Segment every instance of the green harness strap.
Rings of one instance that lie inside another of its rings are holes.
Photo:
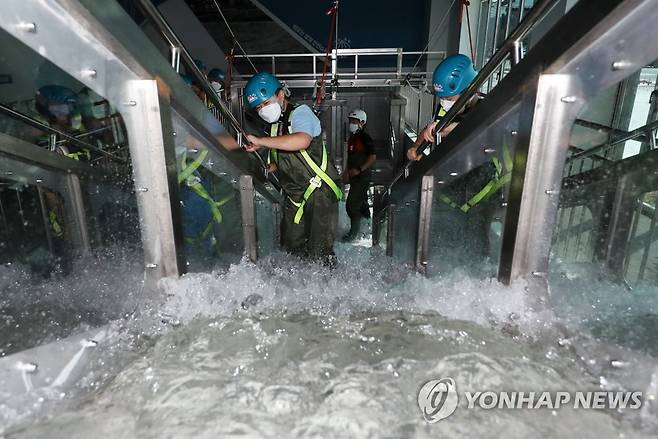
[[[317,165],[306,150],[300,150],[299,152],[306,162],[316,175],[309,180],[309,185],[303,195],[302,201],[298,202],[290,198],[290,202],[298,208],[294,220],[294,224],[299,224],[303,216],[305,205],[315,190],[321,187],[323,182],[331,188],[338,200],[342,200],[343,192],[326,172],[328,165],[328,156],[325,142],[323,140],[322,147],[322,161],[320,166]],[[276,163],[278,159],[277,151],[271,148],[268,157],[268,164],[272,162]],[[278,135],[278,124],[272,124],[269,136],[274,137]],[[292,110],[289,116],[289,124],[291,124]],[[288,133],[293,134],[291,126],[289,126]]]
[[[61,237],[63,234],[63,230],[58,220],[57,215],[54,210],[51,210],[48,216],[51,227],[52,230],[55,237]]]
[[[194,187],[190,187],[195,193],[206,200],[211,207],[213,218],[206,226],[202,232],[196,238],[185,237],[186,243],[194,244],[205,241],[212,231],[213,226],[216,222],[218,224],[222,222],[222,217],[219,208],[235,197],[232,195],[226,197],[217,202],[213,201],[199,182],[198,184],[208,198]]]
[[[214,223],[220,224],[223,220],[221,212],[219,208],[224,205],[234,197],[234,195],[227,196],[219,201],[216,201],[210,196],[205,188],[198,179],[192,178],[194,173],[201,165],[208,154],[208,150],[203,150],[198,155],[193,162],[188,165],[186,157],[183,160],[183,168],[179,174],[178,178],[179,184],[183,182],[198,196],[206,201],[211,209],[212,219],[204,229],[200,235],[195,238],[185,238],[186,242],[192,243],[204,241],[209,235],[212,229]]]
[[[503,151],[503,155],[504,167],[498,158],[494,157],[492,161],[496,169],[496,174],[495,178],[491,180],[477,193],[470,198],[467,202],[460,206],[444,194],[439,193],[439,199],[449,206],[460,210],[466,214],[470,209],[498,191],[504,186],[511,181],[512,160],[510,152],[508,148],[504,146]],[[502,174],[506,171],[504,175]]]
[[[276,149],[269,149],[267,160],[268,165],[273,163],[276,164],[278,163],[278,153]],[[270,137],[276,137],[278,134],[278,123],[275,123],[271,125],[270,132]]]
[[[179,174],[178,179],[179,184],[191,177],[194,172],[199,168],[205,159],[208,153],[208,150],[202,150],[191,164],[187,165],[187,160],[186,156],[183,160],[183,168]]]
[[[447,113],[445,109],[441,106],[437,115],[435,119],[436,122],[440,121]]]

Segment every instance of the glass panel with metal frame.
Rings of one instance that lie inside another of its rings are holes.
[[[510,161],[504,166],[501,159],[499,170],[492,160],[448,182],[435,177],[435,184],[432,209],[428,267],[429,276],[444,275],[455,270],[461,270],[474,277],[496,277],[502,242],[502,229],[507,206],[505,199],[508,188],[507,179],[511,171]],[[508,151],[511,158],[512,151]]]
[[[658,284],[658,249],[655,230],[657,215],[656,205],[658,182],[655,177],[658,163],[655,153],[658,120],[655,100],[658,69],[648,65],[621,83],[599,93],[580,114],[572,131],[570,148],[571,154],[565,166],[556,233],[553,240],[551,271],[553,275],[569,275],[577,270],[579,277],[605,279],[625,285],[630,288],[656,288]]]
[[[0,329],[4,335],[0,356],[71,334],[82,325],[96,326],[133,311],[143,276],[143,253],[126,134],[121,117],[106,101],[37,53],[4,31],[0,30],[0,172],[0,274],[3,280],[0,295],[2,323],[15,322]],[[119,278],[125,283],[117,284],[114,280]]]
[[[244,246],[241,216],[241,205],[238,180],[240,173],[236,168],[223,161],[211,146],[209,141],[186,120],[174,111],[173,124],[175,132],[176,158],[181,208],[181,222],[187,268],[191,272],[208,271],[219,265],[226,265],[237,261],[241,258]]]

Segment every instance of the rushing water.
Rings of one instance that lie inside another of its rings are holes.
[[[613,411],[591,410],[467,410],[462,403],[453,416],[436,424],[425,423],[417,404],[417,390],[431,378],[452,377],[461,391],[510,390],[558,391],[625,389],[647,391],[656,363],[655,307],[651,289],[629,293],[612,284],[589,281],[587,266],[578,271],[555,270],[551,311],[527,306],[528,287],[520,284],[511,288],[458,271],[428,280],[365,247],[340,246],[340,266],[334,271],[276,254],[255,265],[245,262],[210,273],[191,274],[162,283],[163,297],[142,301],[134,314],[111,322],[112,333],[102,352],[104,367],[93,370],[69,394],[41,391],[16,400],[0,393],[0,434],[7,438],[174,438],[263,437],[282,438],[577,437],[656,437],[656,411],[649,403],[641,410]],[[112,318],[136,306],[134,300],[118,301],[115,294],[130,298],[140,293],[138,273],[126,262],[123,275],[107,267],[105,274],[94,272],[87,283],[78,278],[75,298]],[[94,292],[90,280],[102,279],[109,287]],[[621,349],[615,342],[632,346],[634,350]]]

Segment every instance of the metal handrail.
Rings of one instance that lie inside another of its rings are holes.
[[[456,116],[463,110],[468,102],[477,94],[479,89],[507,58],[510,54],[512,61],[512,67],[519,63],[521,59],[521,42],[529,33],[533,29],[535,24],[544,18],[544,16],[561,0],[539,0],[523,19],[517,27],[481,70],[473,81],[465,91],[461,93],[460,97],[442,119],[437,124],[435,128],[435,132],[439,132],[453,121]],[[389,191],[400,178],[408,174],[410,169],[417,162],[409,162],[397,173],[389,185]],[[429,142],[425,142],[416,149],[418,154],[422,154],[429,145]]]
[[[333,49],[329,54],[331,61],[331,66],[330,77],[335,78],[343,75],[356,77],[359,76],[390,76],[390,73],[395,73],[395,77],[399,78],[405,75],[411,75],[411,72],[405,72],[403,69],[403,60],[405,56],[434,55],[439,55],[445,57],[445,51],[429,51],[425,52],[417,51],[404,52],[402,48],[362,48],[360,49]],[[312,58],[313,65],[313,69],[312,73],[305,72],[276,75],[277,77],[284,78],[311,77],[314,79],[321,77],[323,73],[318,71],[317,66],[317,62],[324,62],[324,58],[327,57],[327,53],[314,52],[312,53],[291,53],[263,54],[249,55],[248,59],[270,59],[272,73],[276,73],[276,60],[279,58]],[[360,72],[358,64],[359,57],[375,57],[378,56],[396,56],[396,63],[393,70],[377,72]],[[348,57],[354,58],[354,69],[351,71],[339,71],[337,63],[338,58],[346,58]],[[424,79],[430,72],[413,72],[413,76]],[[247,58],[245,55],[237,55],[233,57],[237,59]],[[248,78],[252,75],[240,75],[244,78]]]
[[[62,139],[70,142],[82,148],[89,149],[119,162],[125,163],[126,160],[101,149],[89,143],[82,141],[78,138],[74,137],[39,121],[31,117],[4,105],[0,103],[0,113],[5,114],[14,119],[22,122],[35,128],[37,128],[50,134],[53,134]]]
[[[653,135],[653,131],[658,129],[658,121],[653,122],[638,128],[631,131],[625,132],[613,140],[593,147],[580,153],[574,154],[566,160],[567,164],[576,160],[586,158],[608,148],[627,141],[637,139],[645,136],[649,138]]]
[[[191,71],[192,75],[201,86],[211,102],[221,112],[237,135],[237,142],[240,147],[244,148],[243,141],[249,135],[211,85],[207,78],[196,65],[192,57],[176,34],[158,10],[150,0],[139,0],[138,4],[141,6],[145,14],[153,23],[162,36],[168,41],[170,45],[178,51],[180,55],[186,63],[187,70]],[[256,156],[261,166],[266,179],[270,180],[280,190],[280,184],[277,177],[267,172],[267,166],[263,159],[257,152],[253,152],[252,155]]]

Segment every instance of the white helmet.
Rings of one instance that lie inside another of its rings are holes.
[[[366,112],[360,109],[355,109],[349,113],[348,118],[353,118],[357,119],[362,122],[365,123],[367,122],[367,116]]]

